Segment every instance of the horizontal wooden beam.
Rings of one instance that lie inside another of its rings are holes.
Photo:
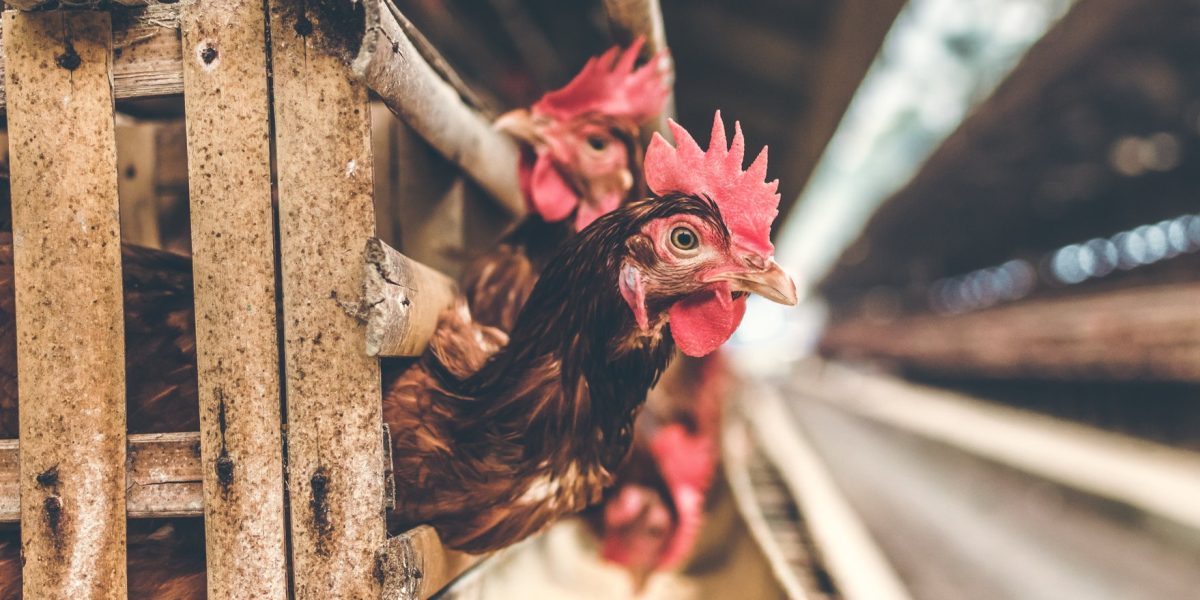
[[[1200,496],[1200,454],[990,403],[961,394],[911,384],[889,377],[858,372],[841,365],[828,364],[817,377],[807,377],[797,382],[799,388],[816,398],[871,419],[1100,498],[1115,501],[1200,531],[1200,505],[1194,501]]]
[[[110,1],[106,0],[13,0],[5,3],[16,10],[36,10],[57,7],[69,9],[108,9],[112,7],[112,2],[125,7],[138,7],[158,5],[160,0],[114,0]],[[163,1],[164,5],[169,3]]]
[[[366,323],[366,353],[370,356],[419,356],[434,333],[441,311],[451,303],[457,294],[456,284],[450,278],[400,253],[377,238],[371,238],[366,245],[363,295],[358,304],[345,306],[350,313]]]
[[[401,24],[407,21],[389,0],[365,0],[365,24],[361,44],[351,66],[354,74],[382,99],[386,105],[441,154],[456,164],[507,211],[518,216],[525,212],[525,202],[517,181],[518,147],[511,138],[493,129],[488,119],[466,104],[458,91],[429,64]]]
[[[1200,282],[1139,287],[1083,296],[1030,301],[971,313],[941,316],[924,315],[880,322],[861,317],[832,326],[821,341],[822,354],[848,358],[874,358],[930,372],[971,376],[1089,380],[1149,380],[1200,382],[1200,313],[1195,304],[1200,295]]]
[[[164,96],[183,93],[182,55],[179,28],[180,9],[178,4],[149,6],[114,12],[112,18],[113,56],[112,73],[114,98],[118,100]],[[0,39],[0,80],[2,80],[5,67],[4,41]],[[0,112],[7,109],[6,90],[0,85]]]
[[[442,544],[436,531],[431,526],[421,526],[389,538],[377,554],[377,562],[383,578],[381,596],[385,600],[425,600],[440,591],[456,578],[486,558],[447,549]]]
[[[126,457],[127,491],[126,508],[128,518],[199,517],[203,515],[202,469],[200,459],[200,442],[198,432],[141,434],[129,435]],[[18,475],[19,440],[14,439],[0,440],[0,523],[18,523],[20,517]]]

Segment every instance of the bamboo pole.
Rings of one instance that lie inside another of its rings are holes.
[[[371,598],[380,594],[374,553],[386,539],[384,474],[386,467],[382,442],[380,371],[377,361],[364,354],[359,322],[343,313],[338,301],[360,293],[363,241],[374,234],[373,181],[367,88],[350,75],[343,61],[325,51],[340,22],[323,12],[327,5],[312,8],[287,0],[271,0],[269,7],[277,158],[288,431],[288,473],[294,594],[298,599]]]
[[[182,64],[179,37],[179,24],[180,4],[164,4],[114,13],[112,25],[112,64],[113,94],[116,99],[132,99],[180,94],[183,90]],[[0,73],[6,68],[4,57],[4,40],[0,38]],[[6,91],[0,88],[0,112],[6,107]]]
[[[383,600],[427,600],[468,569],[481,561],[481,557],[446,549],[441,543],[440,538],[432,527],[420,526],[404,533],[390,538],[380,551],[378,560],[383,578],[381,596]]]
[[[182,36],[188,59],[183,62],[195,297],[196,350],[205,505],[205,529],[208,595],[215,598],[285,598],[288,593],[284,514],[279,357],[276,320],[276,297],[265,17],[261,0],[208,0],[183,5]]]
[[[367,86],[381,97],[387,106],[443,155],[458,165],[494,199],[513,215],[519,216],[525,212],[525,202],[517,183],[518,148],[513,140],[491,128],[490,123],[464,103],[460,96],[422,57],[397,19],[398,12],[389,0],[364,0],[365,28],[359,51],[352,64],[352,70]]]
[[[940,316],[924,315],[883,322],[860,318],[837,324],[820,341],[824,354],[848,357],[874,357],[928,371],[974,376],[1101,380],[1160,380],[1200,382],[1200,314],[1195,305],[1200,293],[1200,284],[1186,283],[1118,290],[1086,296],[1029,301],[966,314]]]
[[[439,314],[456,298],[457,290],[454,282],[444,275],[406,257],[374,237],[367,242],[365,253],[365,278],[362,299],[355,312],[366,321],[366,353],[370,356],[420,356],[437,326]]]
[[[115,140],[111,79],[111,31],[109,14],[51,12],[28,14],[6,11],[3,24],[7,50],[14,252],[19,387],[21,392],[20,437],[24,446],[20,461],[24,597],[31,598],[123,598],[125,594],[125,385],[121,270]]]

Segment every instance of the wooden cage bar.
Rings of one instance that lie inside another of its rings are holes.
[[[604,0],[604,5],[613,36],[619,44],[628,45],[636,38],[642,37],[646,40],[642,50],[643,57],[648,57],[659,51],[667,48],[665,29],[659,0]],[[672,85],[660,115],[651,123],[642,128],[643,135],[647,141],[651,132],[656,131],[671,138],[667,125],[667,119],[675,115],[674,85]],[[673,61],[669,56],[665,60]]]
[[[207,0],[182,6],[183,73],[184,77],[195,299],[196,349],[203,467],[208,595],[215,598],[287,598],[288,588],[281,433],[281,395],[276,314],[275,229],[272,199],[267,49],[263,6],[260,0]]]
[[[113,102],[110,17],[108,13],[5,13],[3,23],[7,54],[8,127],[10,147],[16,293],[20,398],[20,477],[24,596],[28,598],[124,598],[126,589],[125,392],[123,309]]]
[[[403,120],[442,154],[455,163],[506,210],[515,216],[525,213],[525,203],[517,184],[518,148],[512,139],[494,130],[483,116],[465,104],[457,91],[428,64],[406,34],[397,17],[399,13],[389,0],[365,0],[365,30],[359,51],[352,64],[352,70]]]
[[[112,25],[112,86],[114,99],[131,99],[179,94],[183,92],[183,81],[179,34],[180,4],[146,6],[139,9],[130,9],[114,14]],[[0,112],[6,108],[6,90],[0,90]],[[0,39],[0,59],[3,59],[5,39]],[[7,69],[6,61],[0,60],[0,70]]]
[[[374,235],[373,181],[367,86],[351,78],[343,61],[323,50],[331,42],[322,34],[330,25],[312,10],[289,0],[271,0],[270,23],[278,178],[288,434],[287,442],[294,593],[298,599],[369,598],[380,594],[374,554],[386,537],[380,374],[378,361],[364,354],[361,324],[343,312],[338,299],[349,301],[360,293],[363,240]]]

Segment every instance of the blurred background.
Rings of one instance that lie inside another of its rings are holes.
[[[680,578],[640,590],[658,597],[971,598],[1195,598],[1200,592],[1200,44],[1200,2],[1180,0],[660,0],[667,41],[676,64],[675,103],[679,121],[705,144],[714,108],[742,124],[750,147],[770,146],[769,176],[782,182],[776,258],[798,279],[804,299],[800,307],[754,306],[730,346],[745,383],[727,417],[723,453],[728,501],[712,510],[740,513],[739,534],[710,525],[704,543],[724,552],[699,553]],[[405,0],[396,2],[495,115],[566,83],[584,62],[614,42],[601,0]],[[118,138],[121,151],[123,231],[126,240],[188,251],[182,103],[177,99],[122,102]],[[452,219],[489,219],[483,202],[465,213],[418,200],[434,188],[472,202],[470,184],[442,177],[454,170],[379,106],[375,126],[378,158],[425,156],[421,172],[398,173],[387,163],[378,164],[377,196],[419,198],[379,222],[380,235],[426,263],[453,274],[463,257],[493,240]],[[511,583],[495,572],[480,574],[495,597],[614,597],[601,574],[552,567],[572,553],[568,524],[507,559],[509,567],[543,574],[542,582]],[[748,562],[712,557],[737,553],[744,538],[757,548]]]

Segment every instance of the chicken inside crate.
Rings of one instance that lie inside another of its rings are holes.
[[[733,334],[753,293],[783,304],[796,303],[795,285],[773,260],[770,232],[779,199],[776,182],[767,182],[766,149],[745,168],[743,132],[735,122],[732,140],[718,112],[706,150],[672,122],[674,144],[657,135],[643,157],[640,130],[656,119],[669,92],[663,52],[639,55],[644,38],[594,57],[574,81],[525,112],[508,113],[485,135],[515,159],[512,178],[529,201],[529,216],[513,224],[485,180],[460,160],[452,161],[417,119],[399,120],[393,97],[367,98],[367,86],[327,78],[363,107],[349,118],[366,134],[350,141],[369,147],[370,168],[348,160],[330,177],[359,201],[378,238],[368,247],[366,272],[381,276],[394,304],[362,302],[339,293],[303,291],[338,309],[336,325],[296,341],[292,314],[296,301],[293,238],[296,166],[285,163],[297,150],[288,61],[276,47],[276,162],[262,161],[248,171],[271,184],[257,189],[276,211],[265,223],[279,229],[258,247],[283,270],[267,285],[281,329],[269,340],[284,359],[287,395],[283,424],[289,458],[306,432],[291,404],[298,380],[294,346],[343,345],[381,312],[399,305],[426,329],[409,350],[377,362],[360,351],[351,359],[383,372],[365,387],[381,386],[390,462],[370,477],[394,479],[384,496],[391,540],[365,548],[387,594],[389,582],[416,596],[428,597],[478,556],[508,549],[481,577],[533,562],[553,571],[544,549],[566,543],[628,592],[679,585],[690,594],[732,569],[754,574],[767,597],[780,594],[753,538],[744,533],[718,470],[718,423],[725,383],[719,358],[695,359],[676,371],[664,371],[676,352],[707,357]],[[202,346],[213,325],[202,304],[213,276],[214,218],[202,180],[212,156],[203,153],[203,114],[176,97],[117,102],[113,128],[119,219],[129,485],[125,532],[129,597],[200,598],[229,581],[212,570],[233,549],[213,538],[212,494],[228,500],[243,476],[242,455],[226,449],[226,434],[244,426],[237,399],[214,387]],[[18,438],[17,333],[22,229],[6,218],[0,255],[0,437]],[[342,516],[328,498],[344,491],[340,472],[323,466],[290,487],[292,519],[316,532],[315,554],[329,556]],[[0,598],[29,596],[16,509],[10,506],[0,544]],[[386,276],[370,247],[409,269],[405,282]],[[316,246],[316,250],[363,269],[357,248]],[[415,570],[387,562],[406,547],[423,566]],[[635,432],[634,417],[660,376],[664,378]],[[57,490],[57,470],[46,469],[35,484]],[[209,66],[217,59],[201,43],[194,60]],[[4,189],[5,210],[30,199]],[[462,296],[442,273],[465,276]],[[455,94],[455,100],[478,124],[486,122]],[[360,456],[325,456],[336,468]],[[311,213],[327,216],[340,210],[325,203]],[[225,47],[220,60],[236,65],[236,53]],[[656,576],[684,572],[679,584]],[[592,505],[597,508],[577,520],[566,519]],[[238,322],[216,327],[233,335]]]

